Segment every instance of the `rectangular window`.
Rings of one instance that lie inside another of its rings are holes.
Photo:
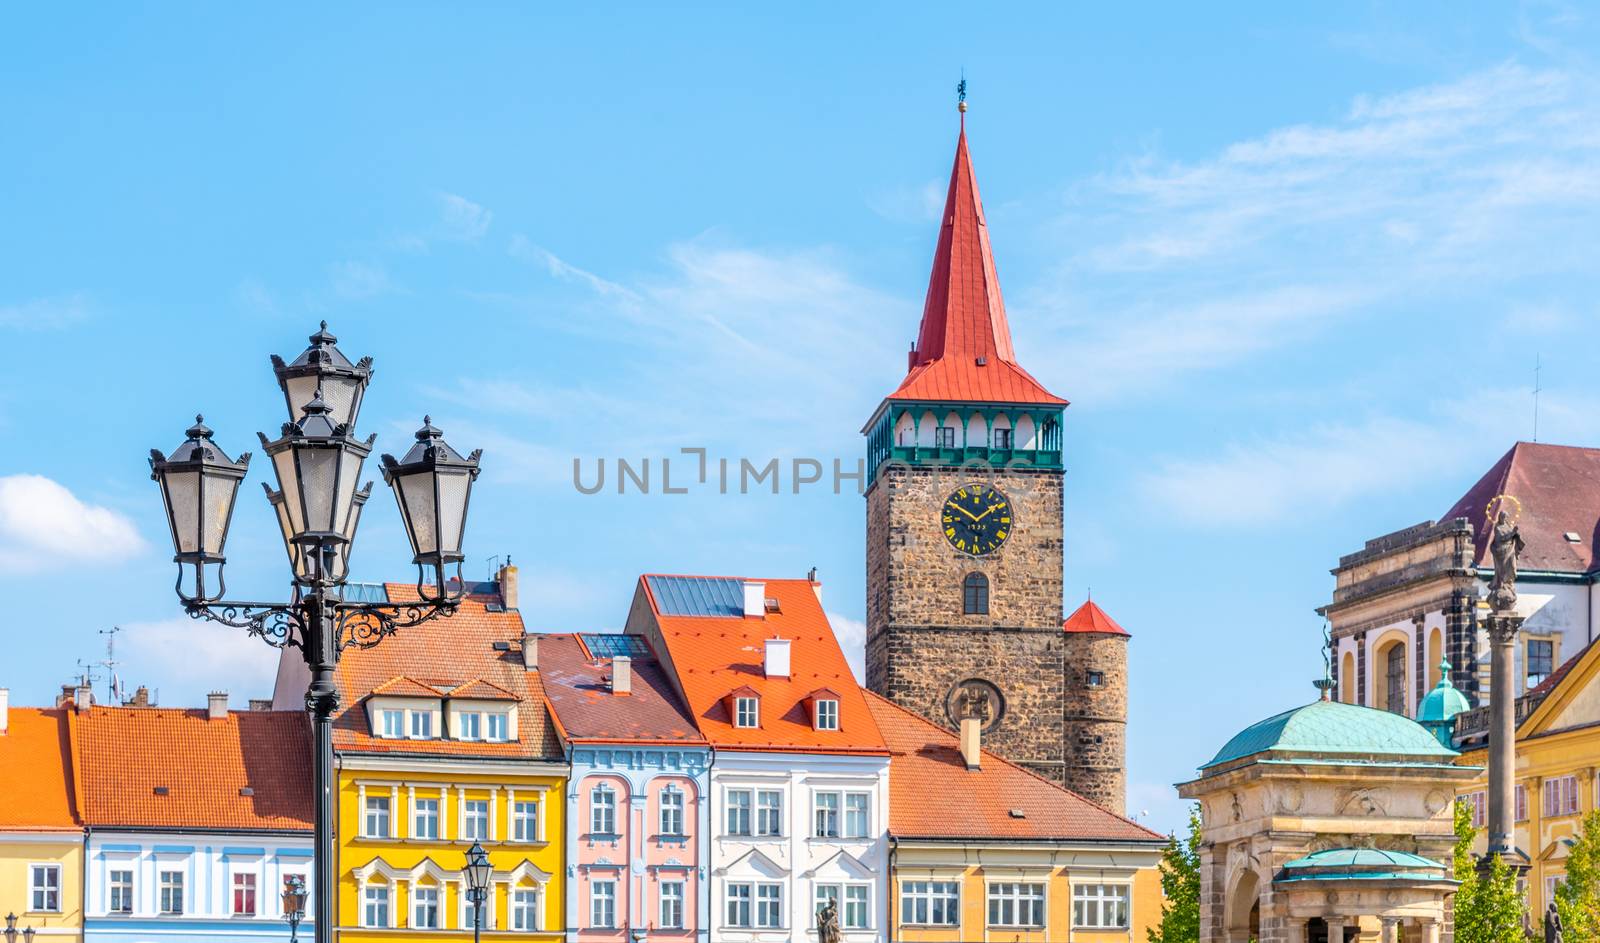
[[[1554,640],[1528,639],[1526,650],[1526,686],[1530,688],[1535,687],[1549,676],[1553,670],[1554,648]]]
[[[508,727],[508,714],[496,712],[487,715],[487,737],[488,741],[503,742],[509,740]]]
[[[458,739],[465,740],[477,740],[481,738],[481,715],[477,713],[468,713],[464,712],[457,715],[459,729],[458,734]]]
[[[751,836],[751,807],[752,795],[749,790],[730,790],[727,794],[727,834],[734,836]]]
[[[745,883],[728,884],[726,888],[726,922],[729,927],[746,928],[751,927],[753,889],[752,885]]]
[[[385,885],[370,885],[365,888],[363,899],[363,926],[380,928],[389,926],[389,888]]]
[[[180,915],[184,913],[184,872],[180,871],[164,870],[159,872],[158,879],[160,912],[164,915]]]
[[[1090,670],[1086,672],[1086,686],[1092,688],[1097,688],[1102,686],[1104,682],[1104,677],[1101,671]]]
[[[1468,806],[1471,823],[1474,828],[1484,828],[1486,813],[1486,792],[1479,791],[1460,796],[1458,800]]]
[[[866,838],[869,832],[869,795],[864,793],[850,793],[845,796],[844,838]]]
[[[837,909],[840,927],[844,929],[866,929],[868,917],[868,890],[866,885],[818,884],[815,889],[814,911],[819,910],[831,900]]]
[[[684,793],[679,789],[669,786],[660,793],[660,805],[659,828],[660,834],[668,836],[680,836],[684,834]]]
[[[762,836],[779,836],[783,835],[782,818],[782,792],[778,790],[759,790],[756,795],[756,834]]]
[[[994,449],[1011,449],[1013,446],[1013,430],[1007,427],[1005,428],[997,428],[993,430]]]
[[[830,699],[821,699],[816,702],[816,726],[818,730],[826,730],[831,731],[839,729],[839,701]]]
[[[738,697],[736,701],[736,709],[735,726],[742,728],[755,728],[759,726],[759,720],[758,699],[753,697]]]
[[[412,894],[413,902],[413,910],[411,926],[415,928],[439,929],[439,888],[430,886],[414,886]]]
[[[468,800],[463,803],[462,840],[487,841],[489,837],[488,833],[489,819],[489,802],[485,800]]]
[[[515,842],[534,842],[538,840],[538,806],[535,801],[525,800],[518,800],[512,806],[512,837]]]
[[[526,931],[538,930],[538,893],[536,889],[518,888],[511,893],[511,926],[513,930]]]
[[[403,723],[403,711],[395,709],[386,709],[381,712],[382,736],[386,738],[403,738],[404,734]]]
[[[591,881],[591,928],[614,928],[616,923],[615,904],[615,881]]]
[[[665,881],[660,884],[659,927],[666,929],[682,929],[684,925],[684,883],[680,881]]]
[[[390,798],[386,796],[368,796],[365,801],[364,829],[363,833],[364,837],[378,837],[383,838],[390,837]]]
[[[944,426],[938,426],[935,430],[935,446],[939,448],[955,448],[955,431],[954,427]]]
[[[1555,901],[1556,892],[1564,881],[1564,875],[1547,875],[1544,880],[1544,886],[1545,894],[1544,899],[1547,904]]]
[[[30,866],[30,912],[61,912],[61,879],[60,866],[55,864],[40,864]]]
[[[756,926],[762,928],[782,928],[782,885],[775,883],[758,883],[756,887]]]
[[[615,793],[609,786],[598,785],[591,792],[591,833],[603,835],[611,835],[616,833],[616,800]]]
[[[988,888],[988,922],[991,927],[1042,927],[1044,923],[1044,885],[1037,883],[1002,882],[990,884]]]
[[[1516,783],[1514,789],[1514,822],[1524,822],[1528,820],[1527,791],[1523,783]]]
[[[1073,924],[1075,928],[1100,929],[1121,929],[1129,927],[1129,897],[1130,889],[1128,885],[1087,884],[1073,886]]]
[[[954,926],[958,925],[959,905],[959,882],[910,881],[901,883],[901,922],[905,924],[935,926]]]
[[[1546,779],[1543,786],[1543,801],[1542,808],[1544,816],[1560,816],[1574,814],[1578,811],[1577,780],[1575,774]]]
[[[412,838],[434,840],[439,839],[439,799],[414,799],[413,806],[413,823]]]
[[[133,909],[133,871],[120,869],[108,871],[108,887],[109,893],[108,912],[114,914],[130,914]]]
[[[236,916],[255,916],[257,912],[257,881],[255,873],[235,873],[232,877],[231,887],[232,891],[232,914]]]
[[[432,713],[428,711],[413,711],[411,715],[411,724],[410,737],[418,739],[431,739],[433,736]]]
[[[836,838],[840,836],[839,817],[840,794],[836,793],[819,792],[815,794],[814,805],[814,837],[825,838]]]

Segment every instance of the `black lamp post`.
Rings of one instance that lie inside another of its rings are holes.
[[[371,371],[370,357],[353,364],[337,350],[324,322],[307,350],[288,365],[274,355],[274,370],[291,414],[276,441],[259,436],[276,474],[279,490],[266,489],[285,543],[294,585],[292,602],[276,603],[225,601],[224,548],[236,496],[248,468],[248,453],[233,461],[217,447],[199,417],[170,457],[151,450],[152,477],[160,486],[179,568],[175,590],[189,615],[241,628],[278,648],[298,648],[311,673],[305,702],[315,731],[314,934],[317,943],[331,943],[337,894],[335,866],[331,720],[340,700],[332,677],[340,652],[351,647],[371,647],[401,628],[455,612],[462,594],[460,546],[471,486],[478,473],[478,450],[464,458],[444,442],[428,419],[402,461],[384,455],[384,478],[394,489],[418,570],[416,603],[352,603],[342,599],[351,546],[371,485],[357,491],[361,469],[376,436],[360,442],[352,434]],[[455,565],[454,583],[445,571]]]
[[[298,875],[289,875],[284,878],[284,887],[282,893],[283,914],[291,929],[290,943],[296,943],[298,926],[303,917],[306,895],[305,881]]]
[[[467,860],[465,870],[468,887],[468,898],[474,908],[474,937],[475,943],[481,939],[482,913],[492,874],[492,866],[485,851],[479,842],[475,841],[467,853]]]
[[[8,913],[5,918],[4,936],[7,943],[15,943],[20,931],[16,929],[17,916],[13,913]],[[36,931],[31,926],[23,929],[20,933],[25,943],[32,943]]]

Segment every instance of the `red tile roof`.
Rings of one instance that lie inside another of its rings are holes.
[[[977,182],[971,164],[963,123],[954,161],[918,338],[910,357],[908,374],[888,399],[1066,405],[1067,401],[1049,392],[1018,364],[1012,343]]]
[[[444,690],[431,684],[403,676],[398,676],[382,683],[373,689],[371,694],[393,697],[411,697],[438,698],[444,695]]]
[[[371,649],[352,649],[342,654],[336,674],[342,706],[334,721],[334,747],[339,752],[514,759],[557,759],[561,754],[537,671],[526,671],[520,649],[524,626],[518,611],[489,611],[488,603],[500,603],[499,595],[474,593],[465,597],[455,615],[401,629]],[[372,736],[363,699],[381,688],[384,694],[407,696],[492,698],[511,697],[518,701],[517,742],[387,739]],[[418,599],[413,584],[387,584],[390,601],[405,602]],[[507,643],[503,652],[494,649],[495,642]],[[410,693],[435,689],[435,694]],[[398,685],[402,680],[421,687]]]
[[[0,830],[76,830],[81,829],[71,755],[71,730],[66,710],[11,707],[8,713],[8,729],[0,737],[0,820]]]
[[[984,750],[979,770],[968,770],[961,755],[958,738],[946,730],[869,691],[866,700],[891,751],[890,772],[890,835],[901,838],[1002,840],[1009,841],[1118,841],[1161,842],[1163,837],[994,754]]]
[[[661,615],[662,607],[650,590],[649,575],[640,578],[639,591],[647,598],[666,645],[666,653],[689,702],[690,710],[702,734],[713,746],[724,749],[790,752],[885,754],[886,748],[810,581],[803,579],[765,580],[765,596],[777,601],[777,611],[766,610],[764,617],[716,615]],[[810,693],[824,686],[840,692],[840,730],[815,731],[805,700]],[[740,687],[748,687],[761,697],[759,728],[734,727],[725,699]],[[791,640],[789,677],[764,676],[765,641],[773,638]]]
[[[1595,569],[1600,555],[1600,449],[1518,442],[1445,514],[1443,519],[1466,518],[1474,529],[1476,565],[1492,566],[1488,545],[1493,528],[1485,513],[1491,499],[1500,494],[1514,495],[1523,507],[1517,524],[1526,544],[1519,561],[1521,569],[1587,573]],[[1568,532],[1578,535],[1576,543],[1565,539]]]
[[[313,821],[312,750],[310,726],[303,711],[231,711],[226,718],[210,719],[206,710],[118,707],[92,707],[73,716],[85,825],[102,827],[179,828],[222,830],[310,830]]]
[[[1064,620],[1063,631],[1073,633],[1098,633],[1127,636],[1131,635],[1091,600],[1086,602]]]
[[[628,697],[611,694],[611,658],[592,658],[574,634],[541,635],[538,658],[544,689],[566,738],[573,742],[705,744],[685,706],[677,696],[665,671],[652,656],[631,655],[631,692]]]

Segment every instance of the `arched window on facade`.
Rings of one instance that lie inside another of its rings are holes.
[[[963,608],[964,614],[987,614],[989,610],[989,583],[987,578],[984,574],[975,572],[967,575],[963,582]]]
[[[1356,661],[1353,653],[1348,651],[1342,656],[1339,678],[1343,693],[1341,699],[1344,703],[1356,704],[1358,694]]]
[[[1406,666],[1405,647],[1403,643],[1395,643],[1390,645],[1385,654],[1385,685],[1386,697],[1384,708],[1395,713],[1406,714],[1405,681]]]

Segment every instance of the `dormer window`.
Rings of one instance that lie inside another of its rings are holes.
[[[839,729],[839,701],[834,699],[818,699],[815,705],[815,729],[822,731],[835,731]]]
[[[382,737],[386,738],[399,739],[404,737],[403,711],[398,709],[386,709],[381,712],[381,721]]]
[[[412,711],[411,716],[411,722],[410,737],[414,739],[433,739],[433,716],[431,712],[425,711]]]
[[[487,717],[487,740],[495,742],[503,742],[507,740],[509,726],[508,715],[504,713],[489,713]]]
[[[465,740],[477,740],[481,738],[482,720],[482,715],[477,713],[468,713],[464,712],[457,715],[458,728],[458,739]]]
[[[754,728],[759,727],[759,698],[752,696],[740,696],[735,699],[735,726],[742,728]]]

